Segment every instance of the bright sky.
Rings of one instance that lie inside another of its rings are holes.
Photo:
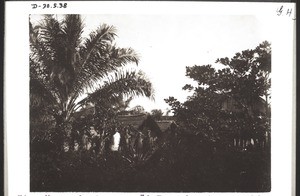
[[[87,36],[89,32],[96,29],[100,24],[105,23],[117,27],[117,34],[116,45],[122,47],[132,47],[140,56],[140,63],[138,68],[145,72],[152,83],[155,91],[155,101],[141,97],[134,99],[131,103],[131,107],[138,105],[143,106],[149,112],[153,109],[162,109],[164,112],[169,107],[163,99],[173,96],[183,102],[189,94],[181,89],[184,85],[193,82],[185,76],[185,66],[213,64],[217,58],[226,57],[231,57],[237,52],[247,49],[251,49],[255,47],[264,40],[269,40],[271,31],[267,21],[264,21],[252,15],[244,15],[246,16],[235,15],[231,16],[227,15],[166,15],[115,15],[82,15],[85,25],[83,36]]]

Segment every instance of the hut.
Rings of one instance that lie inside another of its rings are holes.
[[[118,115],[116,119],[116,120],[120,125],[123,129],[129,128],[132,131],[139,132],[143,132],[141,133],[146,134],[147,131],[150,130],[152,134],[158,137],[160,137],[162,133],[162,131],[155,120],[149,115],[145,114],[138,114],[134,115]]]
[[[153,151],[157,146],[160,139],[162,135],[162,131],[154,119],[150,115],[144,114],[136,114],[134,115],[118,115],[116,118],[117,123],[120,130],[121,137],[121,141],[120,146],[121,146],[121,150],[126,151],[130,150],[140,156],[142,154],[146,154]]]

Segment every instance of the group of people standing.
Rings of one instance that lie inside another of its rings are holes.
[[[122,127],[116,127],[113,132],[106,137],[101,139],[101,135],[97,132],[93,126],[91,126],[88,131],[86,131],[82,138],[82,148],[85,150],[91,150],[96,152],[94,153],[99,153],[99,151],[103,150],[106,152],[132,152],[135,154],[142,154],[152,150],[157,146],[157,137],[152,133],[150,129],[136,130],[130,126]]]
[[[142,154],[152,150],[156,147],[157,137],[148,129],[138,130],[138,131],[133,129],[129,127],[124,127],[120,134],[120,128],[116,130],[112,138],[111,149],[113,151],[132,151],[136,154]]]

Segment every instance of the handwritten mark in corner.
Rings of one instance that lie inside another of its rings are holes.
[[[292,16],[293,10],[293,8],[287,8],[282,5],[278,8],[277,8],[276,12],[277,16],[283,16],[292,17],[293,15]],[[296,20],[296,18],[291,18],[294,20]]]

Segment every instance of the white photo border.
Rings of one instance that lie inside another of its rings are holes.
[[[270,193],[122,193],[126,195],[147,195],[151,196],[162,195],[249,195],[295,195],[295,155],[296,137],[295,118],[296,88],[295,47],[296,25],[295,14],[291,17],[285,16],[279,17],[276,11],[282,5],[288,9],[296,11],[294,3],[244,3],[196,2],[142,2],[138,1],[124,2],[119,1],[103,2],[93,1],[89,2],[71,1],[64,2],[69,6],[65,9],[33,9],[31,5],[38,2],[23,1],[17,2],[10,1],[5,3],[5,40],[4,95],[5,155],[6,178],[5,179],[6,195],[12,196],[67,195],[73,196],[100,195],[119,195],[120,193],[41,193],[34,193],[29,190],[29,72],[28,56],[29,52],[29,39],[28,35],[29,29],[29,14],[144,14],[174,14],[229,15],[254,15],[270,22],[273,34],[269,36],[272,46],[272,116],[271,179],[272,187]],[[39,4],[52,3],[52,1],[40,1]]]

